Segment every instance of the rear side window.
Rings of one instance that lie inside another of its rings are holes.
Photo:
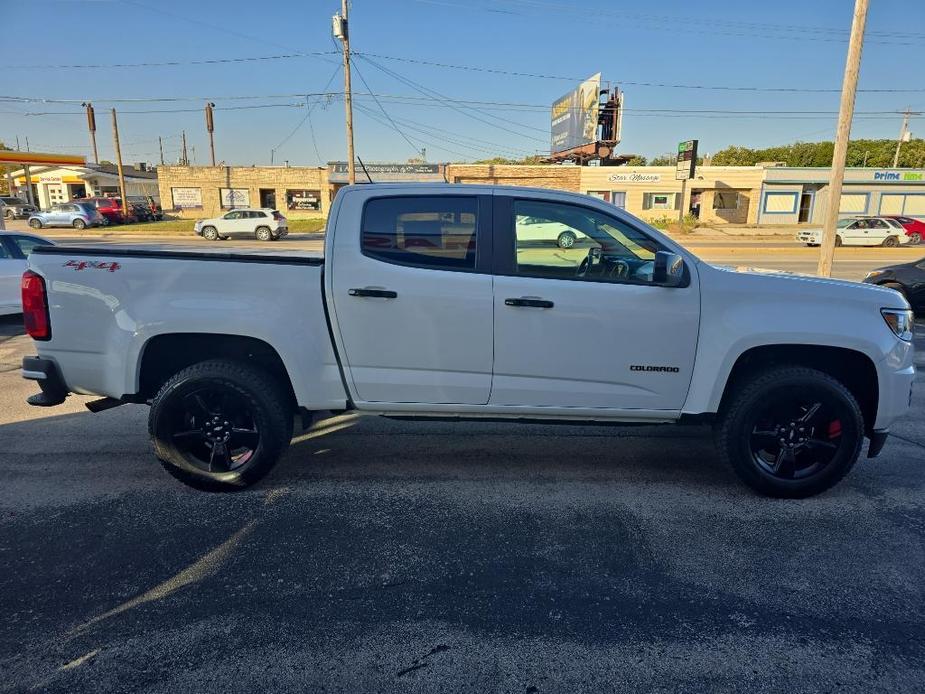
[[[367,202],[363,215],[361,241],[362,252],[367,256],[397,264],[436,269],[475,270],[476,263],[477,198],[464,196],[408,196],[402,197],[373,199]]]
[[[30,255],[33,249],[38,246],[46,246],[51,244],[47,241],[35,237],[23,236],[13,236],[8,238],[19,250],[24,257]]]

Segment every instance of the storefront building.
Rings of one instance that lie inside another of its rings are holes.
[[[326,169],[318,167],[256,167],[221,166],[215,167],[189,166],[158,166],[157,173],[161,199],[164,209],[181,218],[206,218],[219,216],[226,210],[238,207],[253,207],[279,209],[289,218],[311,218],[326,217],[329,205]]]
[[[859,215],[902,215],[925,219],[925,169],[895,169],[849,168],[846,172],[839,208],[839,217]],[[827,168],[767,167],[760,193],[761,203],[757,223],[765,225],[774,224],[809,224],[820,225],[829,200],[829,179],[832,171]]]
[[[83,166],[50,167],[30,166],[30,180],[33,199],[39,208],[45,210],[54,205],[85,197],[117,197],[121,194],[117,166],[105,164],[100,165],[88,164]],[[123,167],[127,196],[152,196],[159,201],[159,192],[156,172],[142,165]],[[28,196],[24,170],[12,171],[13,194],[25,200]]]
[[[675,179],[675,167],[602,167],[588,166],[581,168],[580,192],[597,197],[625,209],[632,214],[646,220],[668,217],[675,220],[681,211],[683,215],[692,214],[705,224],[754,224],[757,217],[757,195],[765,170],[759,167],[725,167],[701,166],[696,169],[695,177],[682,186],[682,181]]]

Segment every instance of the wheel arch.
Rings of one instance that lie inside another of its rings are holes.
[[[720,400],[719,409],[721,414],[738,387],[752,375],[770,367],[788,365],[809,367],[827,374],[839,381],[849,390],[858,402],[864,419],[865,433],[870,434],[876,420],[879,401],[879,384],[876,366],[867,354],[850,348],[820,345],[796,344],[774,344],[753,347],[743,352],[736,360],[729,374]]]
[[[288,400],[295,411],[297,402],[291,377],[277,350],[267,342],[253,337],[228,334],[204,333],[167,333],[151,337],[143,346],[140,354],[137,378],[139,399],[148,399],[154,396],[158,390],[172,375],[185,368],[199,362],[211,359],[229,359],[257,366],[276,378],[286,391]]]

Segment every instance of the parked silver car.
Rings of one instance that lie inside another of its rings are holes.
[[[27,218],[32,214],[37,212],[37,208],[17,197],[4,196],[0,198],[0,211],[4,219],[20,219]]]
[[[48,227],[72,227],[79,230],[89,227],[100,226],[105,224],[104,218],[92,204],[83,202],[75,202],[55,205],[47,210],[33,213],[29,218],[28,223],[30,227],[37,229]]]

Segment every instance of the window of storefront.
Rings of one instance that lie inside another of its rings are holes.
[[[718,190],[714,192],[713,205],[713,210],[733,210],[739,208],[740,200],[740,194],[736,191]]]
[[[587,191],[588,195],[610,203],[619,208],[625,208],[626,194],[624,191]]]
[[[869,197],[869,193],[843,193],[840,200],[839,213],[846,214],[865,214],[867,211]]]
[[[896,215],[925,216],[925,193],[907,194],[885,193],[880,195],[879,214],[884,215]]]
[[[763,212],[770,214],[792,214],[797,212],[798,205],[799,193],[795,192],[769,192],[765,194]]]
[[[669,210],[677,209],[678,201],[680,194],[676,193],[643,193],[643,209]]]
[[[286,202],[288,210],[295,210],[318,211],[321,209],[321,195],[320,190],[292,189],[286,189]]]

